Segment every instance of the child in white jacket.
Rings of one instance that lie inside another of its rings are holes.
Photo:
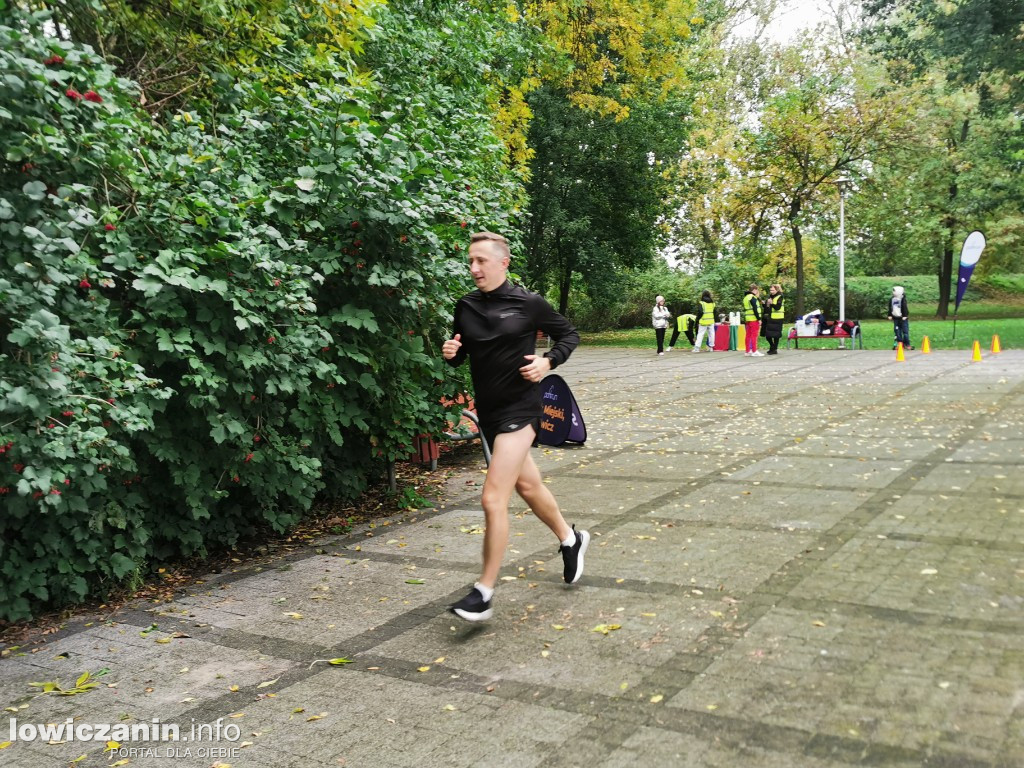
[[[666,330],[668,327],[671,316],[669,309],[665,306],[665,298],[660,295],[656,297],[656,302],[652,310],[652,324],[656,332],[657,350],[657,355],[664,355],[664,339]]]

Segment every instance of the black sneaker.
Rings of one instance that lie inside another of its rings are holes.
[[[590,534],[586,531],[576,531],[573,524],[573,530],[575,534],[575,543],[571,546],[560,546],[559,550],[562,556],[564,565],[564,579],[566,583],[571,584],[576,583],[583,574],[584,564],[584,556],[589,544]]]
[[[474,586],[466,597],[449,607],[449,611],[468,621],[479,621],[491,618],[493,611],[491,605],[491,601],[485,601],[480,591]]]

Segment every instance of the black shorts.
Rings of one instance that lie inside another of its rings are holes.
[[[528,426],[533,426],[535,436],[532,445],[536,447],[540,429],[540,418],[534,411],[529,414],[508,415],[496,420],[481,420],[480,428],[488,445],[493,453],[495,439],[498,434],[516,432]]]

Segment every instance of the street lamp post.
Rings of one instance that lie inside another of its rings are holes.
[[[851,180],[844,176],[835,181],[839,191],[840,199],[839,257],[839,317],[840,327],[844,323],[845,319],[845,214],[844,205],[847,192],[851,184]],[[845,339],[840,339],[840,347],[845,349]]]

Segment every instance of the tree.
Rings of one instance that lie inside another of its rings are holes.
[[[1024,28],[1024,3],[1001,0],[960,0],[953,2],[938,0],[918,0],[908,3],[898,0],[865,0],[865,16],[871,23],[864,29],[864,38],[887,59],[904,72],[909,65],[910,71],[922,77],[937,63],[949,64],[946,70],[951,83],[977,90],[982,100],[1008,101],[1014,109],[1024,103],[1024,47],[1020,43]]]
[[[941,255],[938,262],[939,300],[936,314],[943,319],[948,315],[956,241],[969,230],[991,222],[1003,249],[1024,238],[1016,212],[1024,200],[1024,185],[1020,181],[1024,160],[1024,134],[1018,117],[1024,98],[1024,54],[1018,40],[1024,28],[1024,7],[1019,3],[1006,3],[995,0],[964,0],[955,4],[924,0],[907,6],[890,0],[873,0],[866,5],[870,19],[863,36],[887,62],[894,79],[928,93],[928,107],[919,111],[917,126],[923,149],[905,169],[908,174],[923,165],[941,169],[945,187],[932,195],[926,207],[935,208],[941,227]]]
[[[685,136],[686,68],[691,53],[687,43],[692,28],[702,23],[689,0],[603,0],[583,3],[566,0],[553,3],[526,3],[525,16],[538,24],[560,57],[548,62],[541,74],[546,84],[527,100],[534,115],[529,134],[533,158],[529,185],[530,217],[522,232],[527,253],[525,274],[540,290],[555,285],[561,310],[568,308],[570,291],[577,280],[594,299],[614,295],[621,270],[651,262],[664,233],[660,224],[667,210],[666,173]]]
[[[756,84],[759,109],[751,127],[743,131],[739,140],[734,175],[733,203],[760,232],[771,226],[765,219],[767,214],[790,232],[795,252],[795,313],[803,315],[805,293],[804,228],[811,224],[805,215],[818,203],[835,200],[835,180],[843,175],[867,175],[871,157],[890,146],[898,145],[905,135],[904,107],[893,89],[886,88],[878,71],[862,58],[839,47],[814,45],[806,35],[798,44],[772,51]]]
[[[661,238],[657,224],[666,198],[664,167],[657,140],[657,129],[674,118],[668,104],[634,107],[628,119],[619,121],[574,107],[563,92],[546,87],[531,95],[530,102],[534,114],[529,141],[535,152],[531,178],[527,188],[532,204],[523,239],[526,252],[525,272],[540,289],[553,285],[557,291],[559,312],[566,312],[575,274],[593,297],[613,292],[619,271],[648,264]]]

